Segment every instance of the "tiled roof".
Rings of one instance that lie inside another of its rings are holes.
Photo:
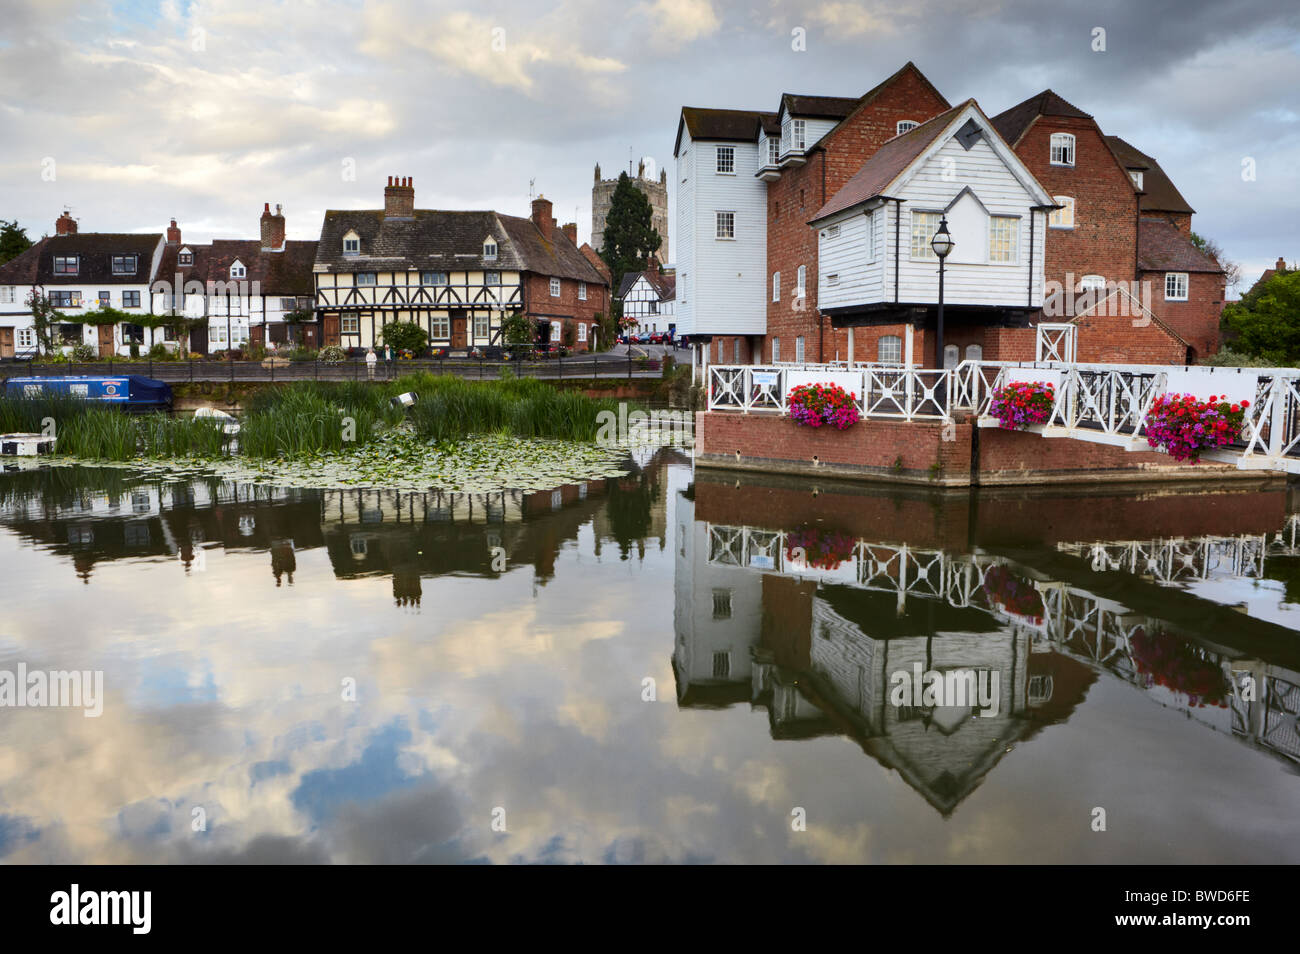
[[[1001,136],[1010,144],[1014,145],[1029,126],[1039,116],[1060,116],[1091,119],[1091,115],[1077,108],[1049,89],[1047,89],[1014,106],[994,117],[990,120]]]
[[[800,117],[841,119],[850,114],[863,97],[840,97],[794,94],[787,93],[782,96],[781,102],[782,108],[792,116]]]
[[[160,262],[157,280],[172,283],[176,281],[175,277],[179,272],[184,283],[193,280],[204,282],[207,277],[207,263],[212,248],[208,245],[200,245],[181,243],[176,245],[167,245],[164,249]],[[178,257],[181,249],[187,249],[192,253],[193,259],[190,265],[179,265]]]
[[[150,281],[153,255],[163,238],[162,234],[112,233],[81,233],[53,237],[41,243],[41,250],[37,267],[37,282],[44,284],[63,284],[84,285],[88,283],[108,284],[115,283],[144,283]],[[55,275],[53,269],[55,256],[76,255],[80,257],[77,275]],[[112,268],[113,255],[136,255],[136,270],[130,274],[114,274]]]
[[[1165,271],[1222,273],[1222,267],[1209,256],[1197,249],[1191,242],[1187,235],[1170,223],[1161,219],[1140,218],[1138,229],[1138,263],[1140,271]]]
[[[625,297],[639,278],[644,277],[647,282],[656,293],[659,301],[666,301],[675,299],[675,274],[667,275],[662,272],[654,273],[647,271],[627,272],[623,277],[616,297],[620,299]]]
[[[547,276],[568,278],[594,284],[607,285],[607,280],[569,238],[559,228],[552,228],[550,241],[545,238],[532,219],[498,214],[497,218],[504,227],[524,270]]]
[[[968,100],[911,130],[884,143],[825,205],[809,221],[814,221],[857,205],[879,195],[918,157],[934,142],[963,110],[975,100]]]
[[[318,243],[314,241],[286,241],[283,251],[262,250],[260,239],[249,240],[214,240],[207,252],[205,264],[206,281],[231,281],[230,267],[237,260],[246,267],[245,281],[258,283],[260,292],[265,295],[314,296],[314,280],[313,271]]]
[[[40,261],[44,245],[51,241],[48,237],[40,240],[14,258],[0,266],[0,285],[32,285],[37,283],[38,266]]]
[[[480,269],[518,270],[524,265],[509,239],[505,228],[493,211],[449,211],[416,209],[412,218],[387,218],[382,210],[329,210],[325,213],[315,265],[345,272],[372,271],[393,267],[437,270]],[[354,230],[360,238],[360,254],[345,256],[343,252],[343,236]],[[493,260],[483,258],[483,243],[489,235],[497,240],[498,256]]]
[[[751,110],[721,109],[694,107],[682,107],[677,143],[679,149],[681,138],[681,126],[685,127],[694,140],[757,142],[759,132],[766,125],[779,131],[779,116],[775,113]]]
[[[1182,196],[1157,161],[1118,136],[1106,136],[1106,142],[1121,164],[1128,170],[1142,171],[1143,177],[1142,194],[1139,198],[1139,209],[1143,212],[1167,212],[1191,215],[1194,211]]]

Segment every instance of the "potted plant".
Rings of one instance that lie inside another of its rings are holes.
[[[1240,437],[1246,410],[1250,405],[1250,401],[1230,402],[1224,397],[1213,395],[1206,401],[1189,394],[1165,394],[1156,398],[1146,417],[1145,432],[1149,446],[1167,453],[1177,461],[1198,462],[1201,451],[1222,447],[1232,443]]]
[[[1022,430],[1031,425],[1043,423],[1049,418],[1054,402],[1054,385],[1046,382],[1011,382],[994,391],[989,410],[990,415],[998,419],[1001,429]]]
[[[789,392],[788,403],[789,412],[796,425],[811,427],[831,426],[838,430],[843,430],[858,422],[861,417],[856,405],[856,394],[845,390],[838,384],[804,384],[794,388]]]

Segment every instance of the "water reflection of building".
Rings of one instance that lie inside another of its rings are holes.
[[[673,661],[681,706],[723,706],[742,702],[767,707],[772,737],[788,739],[835,733],[851,737],[871,756],[900,775],[940,812],[951,813],[1016,742],[1030,740],[1046,725],[1067,719],[1102,672],[1124,679],[1160,704],[1178,707],[1199,721],[1300,764],[1300,676],[1294,666],[1294,633],[1167,586],[1179,574],[1258,576],[1263,560],[1259,546],[1284,547],[1283,537],[1208,537],[1167,546],[1114,544],[1107,562],[1105,544],[1076,545],[1058,541],[1026,562],[1022,538],[1017,558],[981,549],[976,541],[952,547],[968,531],[913,521],[909,543],[868,541],[807,520],[783,530],[781,513],[801,513],[799,501],[783,508],[749,507],[752,525],[713,523],[700,514],[732,517],[767,491],[700,479],[675,502],[678,525],[676,640]],[[895,706],[889,698],[892,674],[920,665],[923,670],[996,670],[1002,691],[998,715],[976,717],[971,707]],[[812,493],[819,513],[870,514],[872,501],[835,499],[823,489]],[[1248,674],[1255,680],[1257,699],[1245,699],[1239,683]],[[1121,553],[1141,554],[1138,560],[1115,559]],[[1224,626],[1224,613],[1240,623]]]

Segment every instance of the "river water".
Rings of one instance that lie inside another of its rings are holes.
[[[1300,860],[1300,537],[1286,485],[934,493],[694,471],[688,459],[665,449],[624,478],[531,493],[464,495],[270,489],[215,481],[171,481],[119,471],[58,468],[0,473],[0,568],[5,582],[0,671],[103,673],[102,707],[0,707],[0,859],[9,862],[1292,862]],[[997,705],[895,696],[899,673],[996,673]]]

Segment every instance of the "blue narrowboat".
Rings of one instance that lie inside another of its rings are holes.
[[[6,380],[5,389],[7,397],[37,397],[56,394],[69,394],[89,400],[120,406],[127,410],[164,410],[170,408],[173,396],[170,386],[165,382],[139,375],[100,376],[78,375],[13,377]]]

